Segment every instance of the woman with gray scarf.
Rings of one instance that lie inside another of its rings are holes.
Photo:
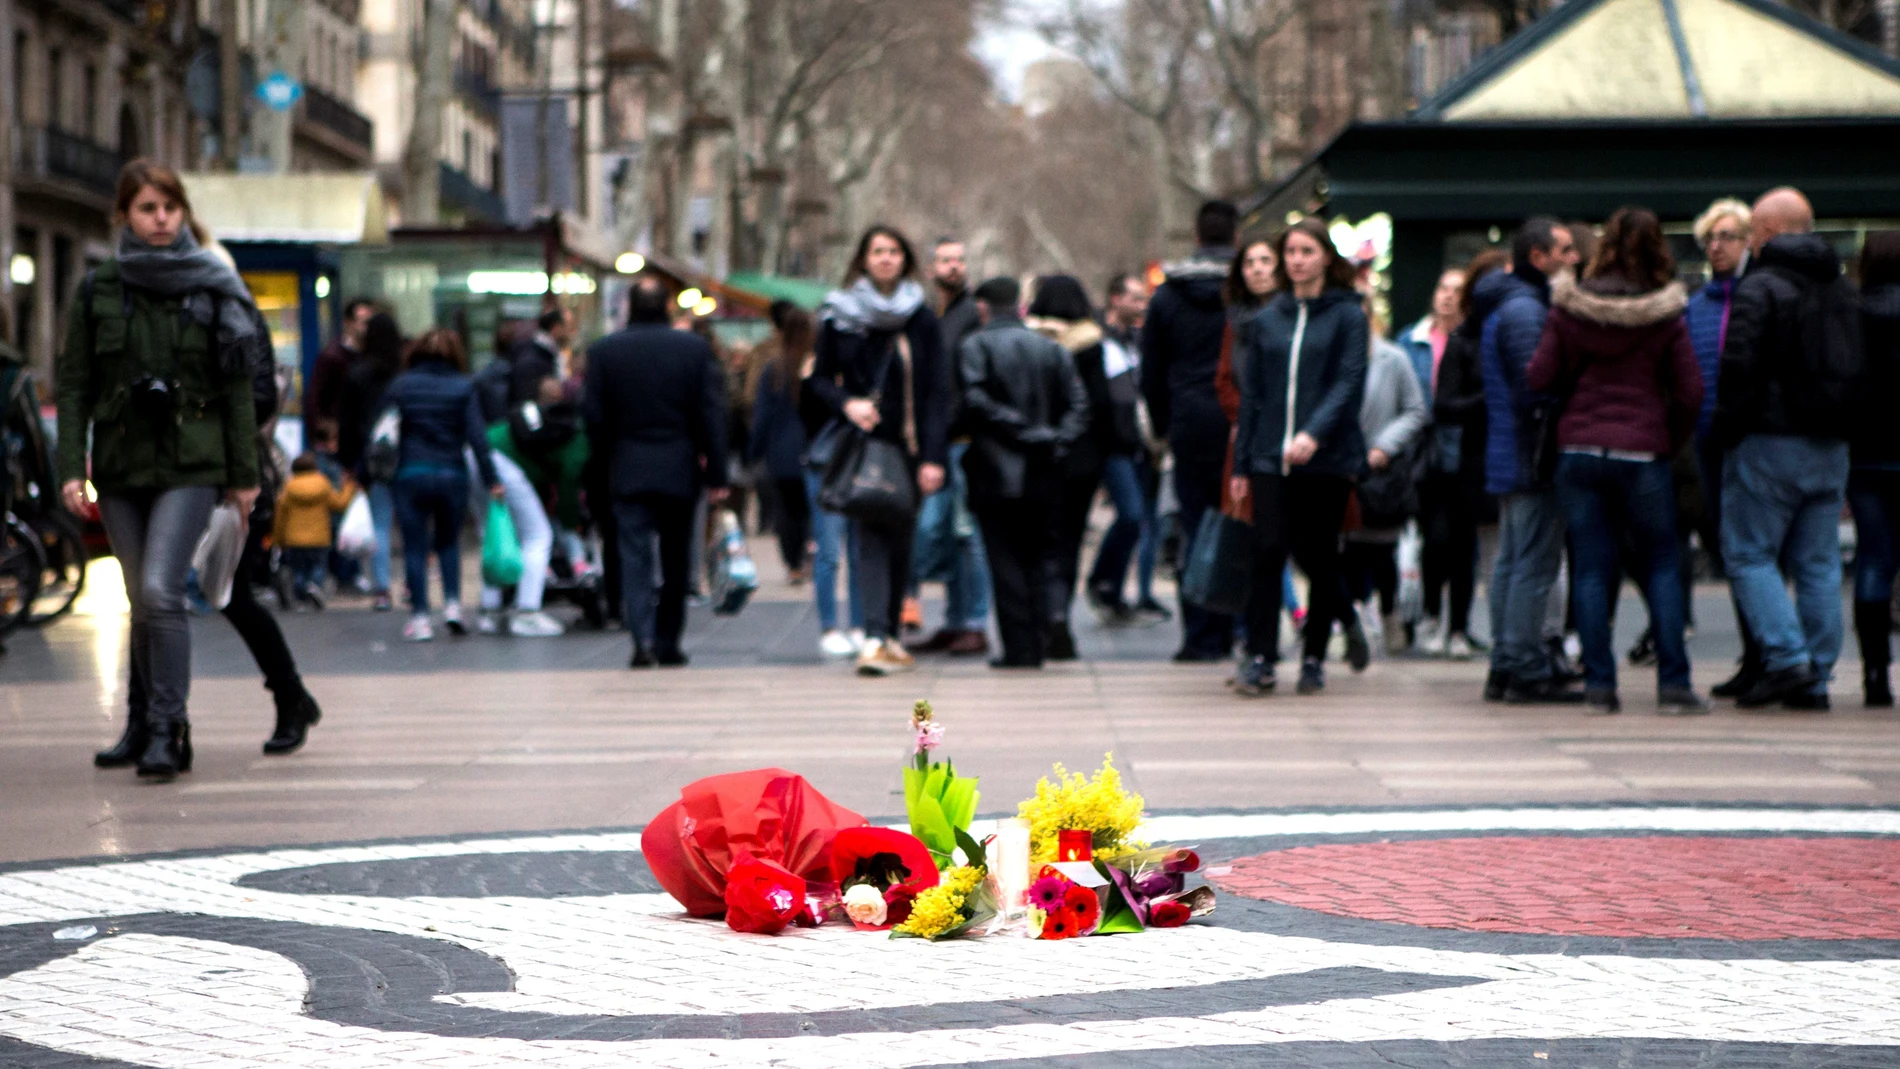
[[[199,243],[184,188],[175,171],[149,160],[128,162],[119,177],[115,206],[121,232],[117,255],[91,272],[69,314],[64,348],[57,359],[58,462],[65,505],[77,514],[95,490],[102,522],[124,573],[131,610],[130,654],[144,694],[144,745],[136,757],[139,775],[169,779],[192,766],[186,710],[190,679],[190,636],[183,592],[194,549],[218,501],[229,501],[247,518],[258,493],[259,473],[251,376],[246,355],[258,329],[251,296],[234,269]]]
[[[892,227],[875,224],[864,233],[847,273],[845,287],[828,296],[822,308],[813,371],[805,387],[829,409],[865,433],[901,445],[915,474],[920,497],[936,492],[944,484],[951,396],[950,374],[937,319],[916,279],[916,259],[908,241]],[[859,674],[879,676],[911,669],[915,663],[899,642],[897,628],[910,575],[915,519],[887,526],[859,520],[861,579],[856,579],[865,609],[866,642],[856,661]]]

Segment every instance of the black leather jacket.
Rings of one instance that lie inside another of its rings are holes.
[[[999,316],[965,340],[958,353],[965,423],[973,442],[963,461],[971,496],[1010,499],[1024,498],[1031,482],[1056,477],[1059,461],[1070,445],[1087,433],[1089,412],[1087,395],[1068,352],[1057,343],[1029,329],[1016,317]]]

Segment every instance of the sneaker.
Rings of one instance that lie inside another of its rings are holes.
[[[1452,660],[1461,662],[1472,660],[1476,654],[1473,642],[1463,633],[1454,633],[1443,645],[1442,649],[1445,656]]]
[[[1419,638],[1419,650],[1428,657],[1443,657],[1447,655],[1449,636],[1439,622],[1435,619],[1425,621],[1420,625]]]
[[[516,613],[509,622],[508,631],[512,636],[528,638],[553,637],[565,634],[565,625],[543,611]]]
[[[317,611],[323,611],[326,607],[327,602],[323,591],[321,587],[313,584],[304,588],[300,593],[301,598]]]
[[[1628,663],[1633,666],[1652,666],[1657,662],[1658,652],[1652,632],[1646,629],[1627,653]]]
[[[1575,704],[1585,701],[1587,695],[1584,691],[1571,688],[1568,684],[1554,677],[1530,681],[1511,680],[1506,684],[1504,698],[1505,703],[1524,705],[1546,705]]]
[[[1613,715],[1621,712],[1620,700],[1614,690],[1609,688],[1586,688],[1583,698],[1586,713],[1593,715]]]
[[[415,642],[425,642],[433,640],[435,636],[431,620],[427,613],[417,613],[410,618],[403,627],[402,635],[406,641]]]
[[[1141,599],[1134,608],[1134,613],[1138,620],[1155,624],[1167,622],[1173,619],[1173,612],[1151,597]]]
[[[1371,649],[1364,629],[1359,619],[1355,618],[1345,626],[1346,658],[1353,672],[1357,673],[1364,672],[1370,664]]]
[[[1296,686],[1297,693],[1304,695],[1314,694],[1324,689],[1325,685],[1323,666],[1317,658],[1306,658],[1302,661],[1299,679]]]
[[[1123,626],[1134,621],[1136,613],[1122,601],[1118,591],[1110,587],[1096,587],[1090,586],[1085,593],[1087,603],[1096,614],[1103,626],[1112,627]]]
[[[1711,711],[1709,704],[1692,689],[1685,687],[1661,687],[1658,692],[1658,714],[1665,716],[1681,716],[1706,715]]]
[[[504,614],[500,612],[482,612],[477,615],[476,622],[476,632],[483,635],[496,635],[501,633],[505,628]]]
[[[846,633],[851,646],[851,650],[853,654],[861,651],[867,643],[868,639],[865,631],[861,628],[852,628]]]
[[[376,595],[372,605],[372,610],[378,612],[388,612],[393,610],[393,602],[391,597],[387,592],[383,592]]]
[[[1803,663],[1792,668],[1762,673],[1748,690],[1736,698],[1737,707],[1748,709],[1759,708],[1811,693],[1818,679],[1811,664]]]
[[[359,574],[352,584],[356,593],[360,595],[369,595],[374,593],[374,587],[371,578],[365,574]]]
[[[1235,692],[1244,697],[1257,697],[1262,696],[1273,690],[1276,685],[1274,666],[1263,656],[1255,656],[1247,659],[1234,683]]]
[[[458,637],[467,635],[468,630],[463,620],[460,603],[450,602],[444,608],[444,620],[445,626],[451,635]]]
[[[844,630],[834,629],[825,632],[821,637],[819,649],[824,658],[841,659],[850,657],[858,652],[858,646]]]
[[[873,639],[868,641],[858,655],[856,663],[857,674],[864,676],[884,676],[911,670],[915,665],[915,661],[895,639]]]
[[[915,597],[908,597],[903,600],[900,618],[900,630],[907,633],[914,632],[921,632],[924,624],[921,600]]]

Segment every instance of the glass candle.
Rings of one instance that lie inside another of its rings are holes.
[[[1030,881],[1030,830],[1027,822],[1018,817],[999,821],[995,840],[991,847],[990,856],[1004,910],[1011,911],[1021,907]]]
[[[1065,862],[1092,860],[1092,831],[1085,829],[1063,829],[1058,832],[1058,859]]]

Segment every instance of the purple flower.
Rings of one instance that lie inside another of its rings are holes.
[[[943,725],[933,722],[929,722],[917,725],[916,734],[916,752],[926,752],[935,748],[941,744],[944,732]]]

